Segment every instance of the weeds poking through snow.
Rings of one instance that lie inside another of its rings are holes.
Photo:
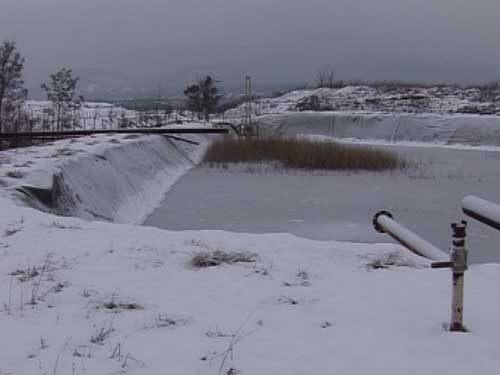
[[[236,335],[232,334],[228,334],[219,330],[217,327],[215,330],[210,330],[205,333],[206,336],[210,338],[220,338],[233,337]]]
[[[283,296],[278,298],[278,302],[283,304],[298,305],[299,303],[299,301],[293,298],[287,296]]]
[[[139,304],[135,302],[131,302],[117,301],[117,297],[113,294],[110,300],[105,302],[100,303],[96,306],[96,310],[102,307],[107,310],[117,313],[122,311],[125,310],[142,310],[145,308]]]
[[[8,225],[8,226],[4,232],[3,237],[5,238],[10,237],[21,231],[23,228],[22,224],[24,223],[24,219],[22,219],[18,221],[20,222],[13,223]]]
[[[46,341],[43,337],[40,337],[40,349],[43,350],[47,349],[48,347],[48,345]]]
[[[167,328],[175,328],[186,325],[189,321],[187,319],[171,317],[165,313],[160,313],[155,317],[154,322],[153,324],[149,325],[145,325],[144,329]]]
[[[297,287],[295,286],[309,287],[310,285],[309,279],[309,275],[307,271],[300,269],[299,269],[296,274],[295,276],[298,281],[299,282],[294,283],[286,282],[286,281],[282,284],[286,287]]]
[[[110,357],[110,359],[113,359],[118,358],[116,359],[121,360],[122,357],[121,352],[121,343],[118,343],[115,347]]]
[[[370,261],[366,264],[366,268],[369,270],[387,269],[391,267],[406,267],[419,268],[423,266],[412,259],[402,255],[400,252],[390,252],[390,253],[370,255],[363,257],[368,259]]]
[[[302,269],[299,269],[297,272],[296,276],[297,278],[302,280],[305,281],[309,280],[309,276],[308,272]]]
[[[199,252],[193,256],[189,264],[194,268],[205,268],[218,266],[223,264],[227,264],[231,265],[237,263],[251,263],[257,261],[258,257],[256,254],[248,252],[226,252],[219,250],[211,252]]]
[[[169,317],[167,314],[159,314],[155,320],[155,327],[158,328],[172,327],[177,326],[184,325],[188,322],[187,321],[183,319],[177,319]]]
[[[49,225],[49,227],[60,229],[80,230],[84,229],[82,227],[69,225],[62,224],[56,221],[53,221],[52,224]]]
[[[7,177],[18,179],[23,178],[25,175],[22,171],[16,170],[12,171],[8,171],[6,174]]]
[[[243,333],[243,329],[248,320],[249,320],[250,316],[249,315],[241,325],[231,337],[232,337],[230,341],[226,350],[220,353],[215,355],[211,360],[211,361],[222,357],[221,363],[219,367],[218,375],[223,375],[224,368],[226,363],[228,359],[233,359],[234,351],[237,344],[247,337],[259,330],[261,325],[253,330],[249,331],[250,332]],[[237,371],[231,366],[225,374],[236,374],[239,372],[228,372],[231,371]]]
[[[11,275],[9,282],[9,289],[8,298],[8,302],[3,304],[4,305],[4,309],[7,314],[7,315],[11,315],[12,309],[12,292],[13,276]]]
[[[11,276],[16,277],[17,277],[18,281],[23,282],[25,282],[33,279],[39,275],[39,273],[38,269],[34,266],[33,267],[29,267],[25,269],[20,269],[16,270],[11,273]]]
[[[116,312],[122,310],[143,310],[144,308],[140,305],[136,303],[124,303],[111,301],[103,304],[103,307],[109,310],[112,310]]]
[[[105,341],[111,334],[114,330],[112,326],[112,320],[107,326],[105,322],[102,327],[96,330],[92,336],[91,335],[90,341],[92,344],[103,345]]]

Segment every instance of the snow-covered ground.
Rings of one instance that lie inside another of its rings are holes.
[[[105,129],[135,127],[148,126],[155,126],[188,121],[194,116],[188,112],[181,113],[177,111],[167,112],[161,110],[141,112],[127,109],[110,103],[82,102],[78,108],[68,112],[68,117],[65,121],[66,127],[71,128],[94,129]],[[24,109],[32,124],[33,129],[42,129],[49,130],[53,128],[55,123],[54,112],[51,102],[30,100],[25,103]]]
[[[439,86],[426,88],[420,87],[395,87],[381,86],[377,88],[360,85],[358,86],[348,86],[336,89],[327,88],[295,90],[274,98],[265,98],[256,100],[252,105],[252,112],[254,116],[274,115],[279,114],[312,110],[317,111],[338,111],[380,113],[422,113],[445,114],[469,114],[496,115],[500,114],[500,89],[496,88],[489,90],[474,88],[465,89],[456,87]],[[238,121],[244,120],[245,104],[226,112],[226,118]]]
[[[168,187],[197,161],[207,141],[197,148],[179,143],[171,143],[156,137],[98,136],[55,142],[42,147],[0,151],[0,374],[203,374],[382,374],[495,374],[500,366],[498,314],[500,310],[500,264],[472,266],[466,276],[465,321],[470,333],[456,335],[445,330],[450,314],[450,271],[429,269],[428,263],[393,244],[359,244],[348,242],[316,241],[285,234],[250,234],[219,231],[170,231],[139,226],[58,216],[26,206],[14,188],[28,185],[43,188],[54,207],[45,210],[66,209],[85,218],[85,208],[102,217],[130,223],[139,222],[151,206],[160,201]],[[217,251],[255,253],[254,262],[195,269],[190,264],[193,255]]]

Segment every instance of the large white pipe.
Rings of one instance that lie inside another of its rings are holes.
[[[480,198],[473,196],[468,196],[463,199],[462,204],[462,208],[465,214],[477,220],[498,230],[500,230],[500,205],[496,204]]]
[[[418,255],[425,257],[431,260],[440,261],[445,261],[449,259],[449,255],[444,252],[429,242],[425,240],[393,220],[389,213],[380,213],[375,216],[374,221],[377,230],[388,234],[407,248]]]

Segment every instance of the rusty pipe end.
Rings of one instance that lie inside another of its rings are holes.
[[[391,219],[393,219],[393,217],[392,213],[386,210],[381,210],[374,215],[372,222],[375,230],[379,233],[386,233],[386,231],[382,228],[378,222],[378,219],[382,216],[386,216],[390,218]]]

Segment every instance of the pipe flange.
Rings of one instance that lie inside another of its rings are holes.
[[[393,217],[392,213],[386,210],[381,210],[374,215],[372,223],[375,230],[379,233],[386,233],[386,231],[380,226],[378,222],[378,218],[381,216],[386,216],[390,218],[391,219],[393,219]]]

